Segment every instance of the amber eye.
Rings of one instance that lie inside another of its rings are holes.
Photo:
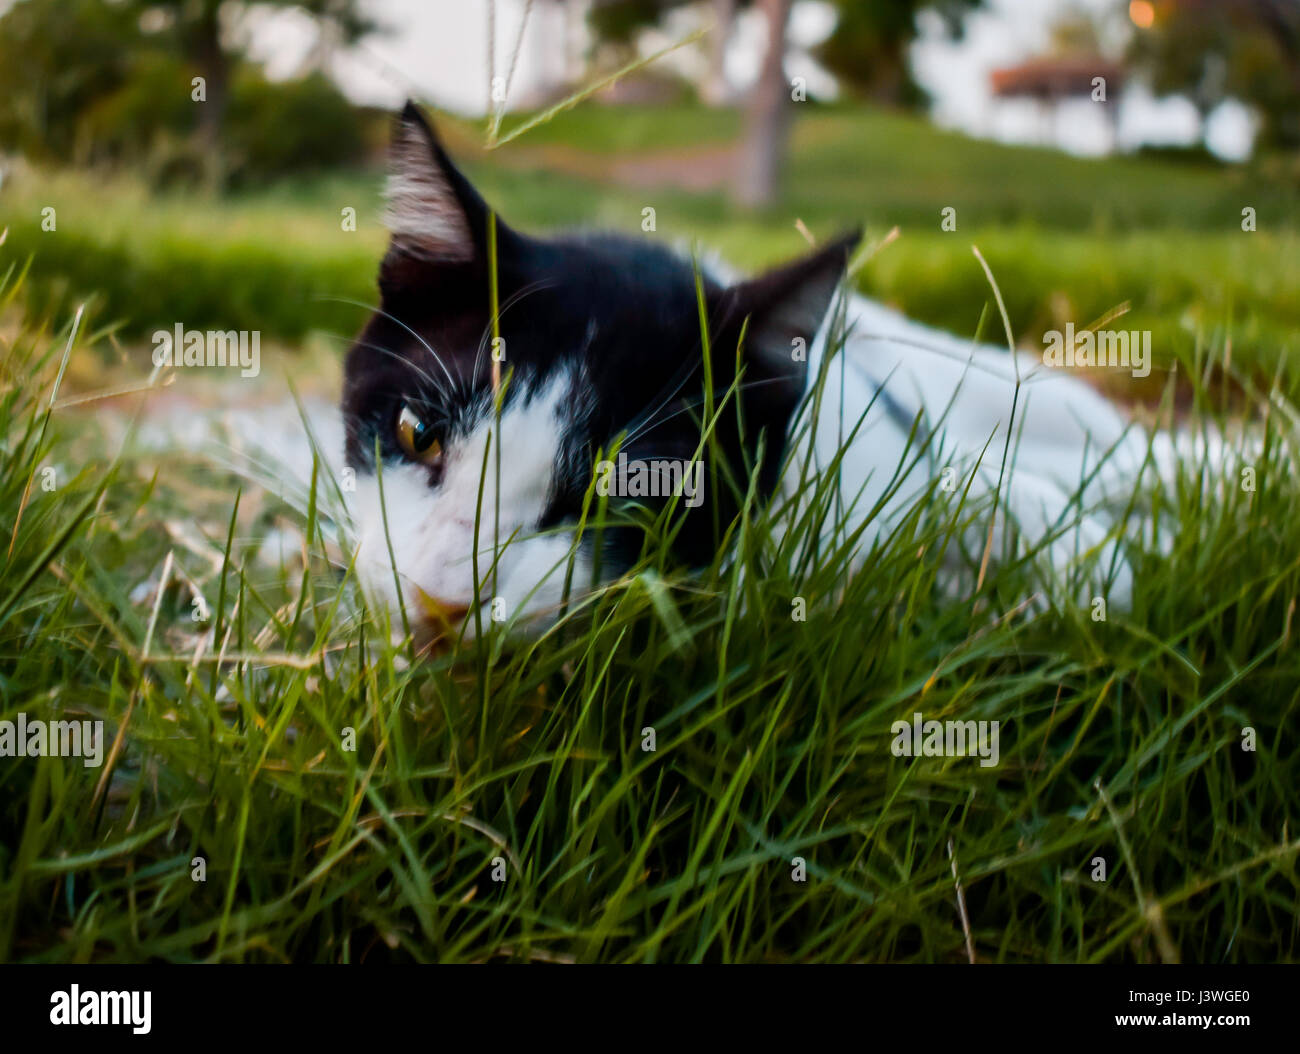
[[[435,462],[442,455],[441,445],[434,432],[407,404],[403,404],[398,415],[396,431],[399,446],[405,454],[413,459],[427,464]]]

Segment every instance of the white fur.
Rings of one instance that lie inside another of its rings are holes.
[[[390,161],[385,189],[386,207],[384,222],[404,251],[425,259],[452,262],[465,262],[473,258],[473,243],[463,209],[441,167],[435,163],[432,150],[423,132],[410,124],[403,123],[390,149]]]
[[[499,444],[493,414],[487,414],[467,439],[450,442],[445,449],[445,469],[440,486],[430,488],[427,468],[406,463],[388,463],[381,473],[359,475],[353,512],[358,534],[357,568],[364,590],[388,606],[397,622],[398,587],[409,618],[415,624],[425,616],[420,591],[444,605],[471,608],[466,634],[475,633],[473,607],[481,604],[480,620],[486,626],[495,614],[514,624],[554,613],[561,603],[574,539],[569,532],[539,534],[537,524],[551,486],[560,443],[563,406],[571,387],[571,377],[559,377],[528,401],[507,406],[501,415]],[[591,584],[591,563],[579,552],[573,557],[572,590],[578,595]],[[478,591],[474,590],[475,510],[478,515]],[[500,447],[500,487],[498,492],[495,450]]]
[[[811,447],[815,466],[827,467],[870,404],[856,437],[849,445],[840,469],[841,495],[852,510],[837,530],[854,532],[883,499],[884,503],[863,533],[859,564],[873,541],[885,535],[948,467],[954,489],[937,493],[955,504],[962,499],[972,472],[975,476],[965,499],[970,512],[989,504],[997,486],[1009,427],[1012,433],[995,526],[994,555],[1001,554],[1007,519],[1015,522],[1028,546],[1053,533],[1058,536],[1044,547],[1048,573],[1063,582],[1077,563],[1097,557],[1085,584],[1090,591],[1101,590],[1115,556],[1115,576],[1107,593],[1115,603],[1127,604],[1132,588],[1128,565],[1116,555],[1111,518],[1096,507],[1103,501],[1123,498],[1136,484],[1146,450],[1146,436],[1129,431],[1116,408],[1082,381],[1046,367],[1033,356],[970,343],[919,324],[867,298],[851,296],[847,310],[848,334],[842,359],[832,359],[817,421],[809,402],[792,428],[795,441],[781,485],[784,495],[797,498],[806,485],[801,473]],[[817,377],[825,352],[828,322],[808,355],[810,383]],[[965,540],[969,552],[982,553],[989,523],[985,514]],[[919,411],[922,426],[909,445],[907,431]],[[1071,500],[1094,471],[1080,507]],[[929,430],[936,434],[924,456],[918,457]],[[1011,422],[1019,368],[1020,393]],[[882,386],[885,397],[871,401]]]

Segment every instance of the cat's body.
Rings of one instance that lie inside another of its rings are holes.
[[[993,552],[1004,554],[1003,533],[1012,524],[1022,537],[1019,550],[1036,549],[1046,585],[1064,585],[1077,570],[1079,588],[1126,605],[1131,591],[1131,575],[1114,534],[1114,512],[1129,498],[1148,457],[1150,436],[1131,428],[1114,406],[1085,383],[1050,369],[1028,354],[972,343],[915,322],[865,297],[853,295],[846,302],[843,334],[838,336],[818,401],[808,400],[791,429],[793,443],[781,484],[783,494],[794,497],[803,489],[810,448],[812,466],[838,465],[838,484],[847,514],[832,528],[843,538],[865,524],[860,550],[889,531],[929,491],[941,502],[963,503],[970,521],[964,548],[978,557],[987,543],[987,523],[994,522]],[[810,357],[810,377],[818,376],[831,325],[824,326]],[[999,498],[997,514],[990,513],[995,492]]]
[[[1020,356],[1019,369],[1008,353],[935,333],[859,296],[848,298],[843,355],[832,354],[816,410],[808,396],[826,357],[829,309],[858,236],[845,237],[795,263],[752,280],[728,284],[648,240],[594,235],[543,240],[525,237],[492,220],[484,203],[451,163],[414,107],[408,106],[396,126],[389,186],[391,246],[379,273],[383,304],[347,356],[344,401],[347,463],[357,472],[358,571],[369,592],[436,635],[476,611],[526,626],[558,611],[565,600],[624,570],[640,553],[644,534],[626,525],[574,542],[600,453],[616,446],[632,464],[696,462],[705,412],[732,397],[712,429],[719,472],[702,480],[707,498],[697,509],[678,500],[675,550],[684,563],[707,563],[715,554],[718,526],[734,519],[752,477],[760,499],[800,496],[843,450],[838,480],[845,516],[827,528],[832,534],[869,522],[858,543],[862,552],[948,470],[949,494],[976,509],[997,487],[1014,402],[1015,424],[1000,505],[1002,525],[1016,523],[1030,544],[1047,537],[1046,561],[1063,582],[1080,557],[1107,544],[1108,519],[1071,505],[1071,496],[1107,452],[1086,499],[1130,484],[1143,447],[1111,406],[1085,385]],[[1118,560],[1103,574],[1089,573],[1126,594],[1127,571]],[[494,327],[491,292],[494,259],[499,303]],[[709,355],[706,369],[700,314],[707,318]]]

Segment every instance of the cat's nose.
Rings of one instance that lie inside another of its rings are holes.
[[[468,606],[455,601],[446,600],[428,593],[416,586],[417,594],[421,610],[428,620],[441,628],[448,630],[453,629],[466,617],[470,610]]]

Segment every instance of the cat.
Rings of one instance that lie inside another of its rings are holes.
[[[703,503],[676,498],[643,486],[636,502],[656,507],[675,499],[673,556],[687,565],[705,565],[716,556],[719,530],[738,516],[752,480],[754,502],[779,502],[793,522],[823,473],[836,472],[841,516],[825,528],[829,538],[857,536],[858,561],[925,494],[978,509],[998,498],[990,552],[1001,555],[1010,542],[1036,552],[1050,581],[1126,602],[1132,585],[1115,517],[1100,508],[1128,496],[1151,450],[1151,437],[1133,431],[1116,408],[1084,382],[1044,368],[1040,359],[935,332],[857,294],[837,298],[861,231],[847,232],[786,265],[745,280],[703,267],[649,238],[599,232],[530,237],[497,220],[416,107],[409,102],[394,122],[386,189],[390,243],[379,268],[380,304],[345,357],[343,400],[346,463],[355,471],[356,569],[366,594],[431,640],[506,618],[515,627],[543,627],[584,591],[625,571],[641,554],[645,533],[631,522],[575,534],[596,480],[616,494],[632,468],[705,465]],[[710,453],[701,452],[701,421],[730,391],[733,410],[717,414]],[[968,524],[966,546],[977,557],[988,542],[988,514]],[[622,457],[597,465],[598,453],[616,448]],[[492,276],[495,269],[499,309],[493,326]],[[701,314],[707,319],[708,355],[703,354]]]

